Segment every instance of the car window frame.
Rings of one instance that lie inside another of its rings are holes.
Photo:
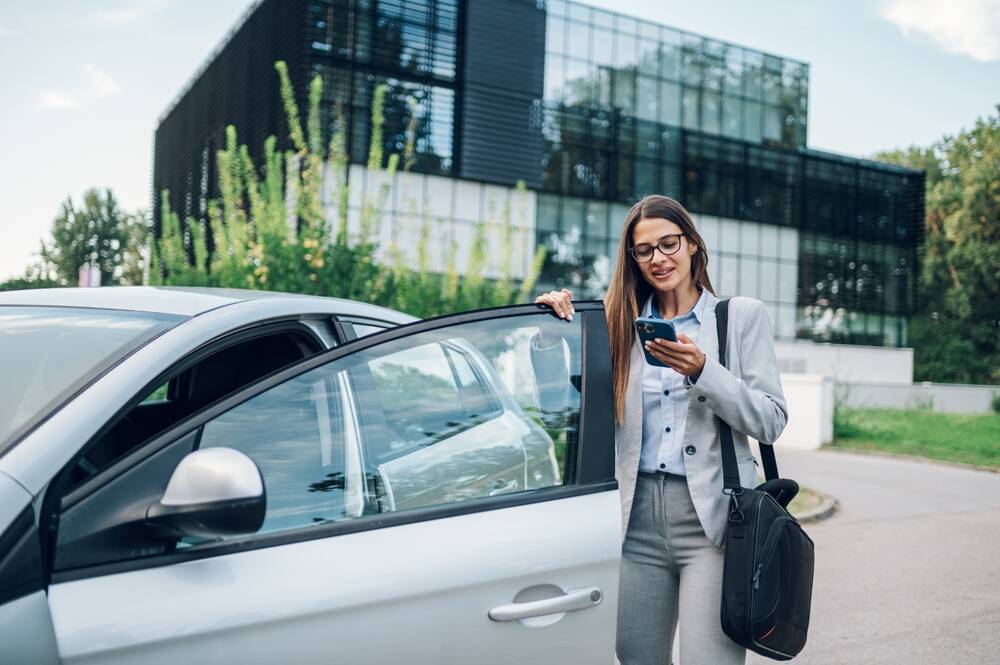
[[[581,320],[581,375],[579,437],[574,477],[557,486],[389,513],[374,514],[334,523],[313,525],[177,550],[141,558],[103,563],[76,569],[52,571],[57,531],[51,528],[47,550],[48,583],[59,583],[137,570],[167,566],[185,562],[384,528],[617,490],[613,442],[614,428],[612,403],[610,355],[603,301],[577,301],[573,304]],[[197,431],[216,417],[270,389],[311,370],[380,344],[442,328],[491,319],[513,319],[552,311],[545,306],[532,304],[489,308],[417,321],[365,336],[316,354],[275,372],[228,396],[177,424],[111,465],[87,484],[102,476],[106,481],[128,471],[143,461]],[[58,480],[50,488],[46,499],[48,523],[57,525],[62,508],[53,498],[62,491]],[[599,404],[597,408],[588,408],[588,404]]]
[[[448,361],[456,383],[461,388],[462,382],[454,355],[460,358],[466,363],[478,389],[484,394],[492,409],[487,413],[478,415],[487,418],[481,422],[486,422],[503,413],[504,409],[503,401],[490,383],[483,375],[482,370],[474,360],[472,354],[456,345],[450,344],[443,344],[445,351],[445,356]],[[466,398],[459,396],[463,409],[466,409]]]
[[[329,322],[334,332],[334,336],[338,347],[358,339],[375,333],[358,334],[355,324],[378,328],[378,332],[397,327],[399,324],[377,318],[358,315],[334,315],[329,317]]]

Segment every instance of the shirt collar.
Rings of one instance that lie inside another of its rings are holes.
[[[703,312],[707,298],[708,290],[702,287],[700,297],[690,312],[675,318],[683,318],[693,313],[694,316],[700,325],[702,321]],[[654,312],[652,305],[655,292],[648,297],[644,307],[643,313],[643,317],[661,318],[658,312]]]

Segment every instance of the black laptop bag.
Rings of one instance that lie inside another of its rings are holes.
[[[754,489],[741,487],[731,427],[720,419],[725,494],[729,495],[730,507],[726,537],[721,612],[722,629],[731,639],[750,650],[775,660],[788,660],[797,655],[805,645],[809,623],[814,567],[814,547],[812,541],[786,507],[798,491],[798,486],[793,480],[779,479],[773,446],[760,444],[760,453],[764,465],[766,482]],[[719,301],[716,309],[720,362],[725,366],[727,326],[729,299]]]

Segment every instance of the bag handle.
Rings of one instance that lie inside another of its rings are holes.
[[[728,423],[717,417],[720,423],[720,430],[722,446],[722,459],[724,479],[724,492],[728,490],[738,494],[742,492],[731,427]],[[727,343],[729,298],[718,301],[716,305],[716,316],[719,357],[719,363],[726,368],[726,355]],[[764,467],[765,479],[769,481],[779,478],[775,455],[771,444],[760,443],[760,452]]]

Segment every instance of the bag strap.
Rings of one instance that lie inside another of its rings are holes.
[[[739,491],[742,486],[740,481],[731,426],[719,417],[722,448],[722,458],[725,490]],[[716,304],[716,316],[719,357],[719,363],[726,368],[726,358],[728,327],[728,314],[730,299],[726,298]],[[772,444],[761,443],[759,447],[764,467],[766,480],[773,480],[779,477]]]

